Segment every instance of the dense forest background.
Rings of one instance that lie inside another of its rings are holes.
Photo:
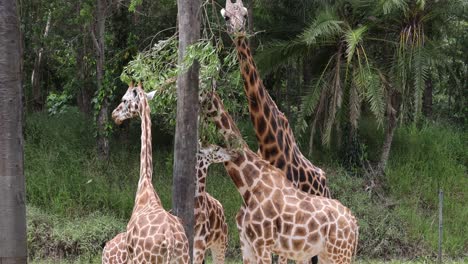
[[[346,0],[313,1],[251,0],[243,3],[248,7],[250,41],[266,87],[274,100],[289,119],[302,150],[316,164],[326,171],[333,197],[352,209],[358,217],[361,232],[358,256],[363,259],[380,258],[434,259],[437,249],[438,190],[445,192],[443,253],[447,259],[467,258],[468,180],[467,172],[468,156],[468,2],[461,0]],[[174,85],[168,83],[185,65],[177,65],[177,1],[121,0],[20,0],[21,27],[24,41],[24,80],[26,109],[25,142],[25,167],[28,210],[28,244],[30,260],[63,259],[86,262],[99,260],[99,255],[105,242],[124,229],[132,209],[139,165],[139,125],[136,120],[116,127],[108,115],[119,102],[131,78],[143,80],[147,90],[158,89],[158,96],[153,103],[154,184],[166,208],[171,208],[172,160],[176,99]],[[224,21],[219,12],[225,1],[206,0],[201,7],[202,40],[190,49],[186,62],[200,61],[202,86],[216,78],[219,91],[252,148],[257,149],[232,40],[225,31]],[[230,228],[229,258],[240,259],[239,241],[233,219],[242,201],[221,166],[212,166],[207,190],[224,204]]]

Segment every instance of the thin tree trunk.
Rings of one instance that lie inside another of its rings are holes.
[[[194,225],[194,203],[196,172],[195,168],[196,164],[196,154],[198,143],[198,111],[199,105],[198,101],[199,67],[196,62],[188,71],[178,76],[177,83],[177,117],[174,150],[173,191],[172,199],[173,203],[173,212],[182,219],[187,236],[189,240],[190,255],[192,256]],[[179,64],[183,61],[188,46],[200,39],[200,9],[201,5],[200,0],[178,0],[178,17],[179,39]]]
[[[97,88],[99,92],[103,89],[103,79],[105,75],[105,45],[104,41],[106,13],[106,0],[97,0],[96,20],[95,27],[96,34],[92,31],[93,40],[95,44],[96,56],[96,66]],[[109,104],[106,92],[101,99],[101,103],[97,118],[97,149],[99,158],[107,160],[109,157],[109,142],[106,129],[108,121],[108,110]]]
[[[387,108],[387,123],[384,140],[382,148],[382,152],[378,166],[378,170],[377,170],[380,175],[383,175],[387,165],[392,144],[395,130],[397,126],[397,120],[399,105],[397,93],[398,92],[394,91],[389,96],[389,100]]]
[[[425,116],[425,117],[429,118],[432,116],[433,100],[433,85],[432,78],[430,77],[426,80],[425,84],[425,88],[423,96],[423,113]]]
[[[42,38],[40,41],[41,43],[37,52],[31,77],[32,90],[33,98],[33,111],[41,111],[43,107],[44,103],[41,88],[42,60],[44,48],[44,41],[47,37],[49,33],[51,21],[51,11],[49,10],[46,24]]]
[[[86,63],[83,58],[87,55],[87,39],[86,30],[83,26],[81,29],[81,34],[83,35],[82,40],[82,45],[77,47],[77,54],[76,63],[77,77],[79,84],[79,90],[77,93],[77,105],[81,112],[86,114],[87,116],[91,116],[92,110],[91,99],[92,101],[92,88],[90,88],[89,83],[87,76],[87,67]]]
[[[253,14],[254,10],[255,0],[251,0],[247,8],[248,10],[248,15],[247,13],[248,22],[247,20],[248,26],[248,31],[251,35],[252,34],[254,33],[254,23]],[[256,54],[255,53],[256,42],[254,37],[253,36],[250,40],[250,46],[252,54]]]
[[[0,237],[0,263],[10,264],[17,263],[26,263],[27,259],[26,236],[25,184],[24,172],[23,131],[23,111],[22,66],[22,48],[17,0],[2,0],[0,4],[0,121]]]
[[[77,93],[77,104],[80,111],[88,116],[91,116],[91,92],[87,84],[86,73],[86,63],[83,59],[87,53],[87,36],[86,27],[79,23],[76,25],[80,28],[81,38],[81,45],[77,45],[76,56],[76,66],[77,78],[79,85],[79,90]],[[82,0],[77,2],[76,10],[78,18],[80,16],[81,6]]]

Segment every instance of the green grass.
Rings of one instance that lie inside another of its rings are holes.
[[[115,218],[114,216],[97,212],[81,217],[69,218],[44,212],[36,207],[27,206],[27,227],[28,253],[30,259],[56,258],[59,259],[73,259],[80,255],[83,260],[87,256],[94,256],[100,254],[105,243],[117,234],[125,230],[125,222]]]
[[[468,140],[468,133],[443,125],[426,124],[421,130],[413,127],[399,129],[395,137],[395,142],[387,173],[391,194],[395,197],[399,197],[398,213],[404,218],[407,223],[410,239],[427,243],[433,250],[437,250],[438,232],[438,188],[442,189],[444,193],[444,205],[443,209],[444,223],[444,232],[443,247],[446,254],[453,256],[461,256],[468,252],[468,227],[467,223],[468,215],[468,179],[467,172],[468,150],[467,144]]]
[[[101,248],[106,241],[123,230],[132,210],[139,173],[140,126],[138,122],[132,121],[129,126],[128,138],[111,138],[111,158],[109,162],[101,162],[96,156],[92,124],[72,109],[65,113],[51,117],[44,114],[28,115],[25,133],[25,170],[27,185],[29,254],[34,263],[59,263],[65,258],[71,263],[99,263]],[[323,157],[319,165],[326,171],[333,196],[352,209],[359,221],[360,233],[359,257],[375,259],[413,258],[417,256],[426,256],[433,261],[437,237],[437,185],[441,186],[446,193],[444,215],[444,252],[446,259],[465,257],[468,250],[466,219],[468,219],[466,200],[467,192],[467,133],[450,127],[429,124],[422,129],[404,128],[397,130],[385,181],[387,193],[383,193],[388,204],[363,191],[366,181],[358,175],[352,176],[340,167],[334,159]],[[237,261],[241,259],[237,230],[234,220],[241,203],[240,196],[221,165],[215,165],[210,168],[207,190],[223,204],[229,227],[229,240],[228,257]],[[172,173],[172,153],[166,136],[153,128],[154,185],[166,209],[171,209]],[[369,128],[361,134],[365,138],[369,157],[377,156],[382,139],[382,131]],[[252,135],[247,133],[248,142],[254,141]],[[241,131],[250,131],[244,127]]]

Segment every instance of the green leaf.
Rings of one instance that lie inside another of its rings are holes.
[[[317,14],[316,18],[309,27],[306,28],[300,37],[301,41],[305,42],[306,44],[311,45],[317,44],[319,38],[329,41],[338,37],[343,31],[342,27],[344,23],[338,16],[334,10],[327,8]]]
[[[362,26],[358,28],[353,30],[351,29],[345,32],[345,41],[347,46],[346,51],[346,55],[348,64],[350,63],[356,51],[356,48],[362,43],[363,39],[363,37],[368,28],[367,26]]]

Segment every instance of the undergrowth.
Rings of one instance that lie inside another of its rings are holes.
[[[443,210],[443,250],[446,255],[459,257],[465,255],[468,250],[468,227],[467,223],[468,215],[468,178],[467,174],[468,156],[468,133],[449,126],[437,124],[426,124],[420,129],[409,127],[398,130],[396,136],[387,173],[387,179],[391,194],[399,199],[398,212],[407,223],[409,239],[427,243],[434,253],[438,247],[438,189],[444,191]]]

